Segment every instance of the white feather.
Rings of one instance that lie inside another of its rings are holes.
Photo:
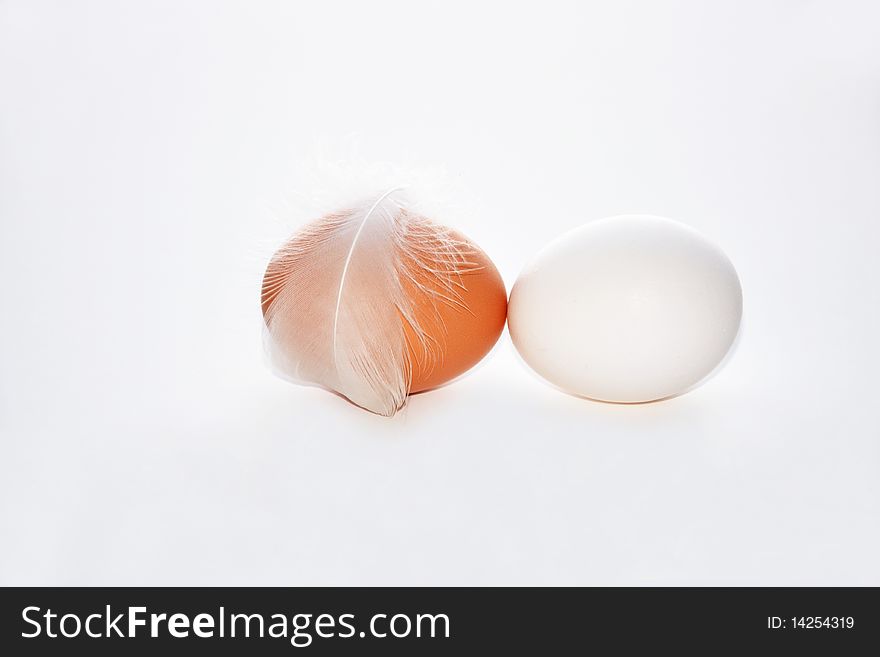
[[[412,211],[398,189],[391,189],[351,208],[328,215],[302,229],[275,256],[266,273],[263,295],[266,308],[266,342],[272,364],[281,375],[298,382],[318,385],[341,394],[354,403],[380,415],[391,416],[404,405],[411,386],[413,364],[410,359],[404,324],[409,324],[426,361],[441,357],[444,330],[435,309],[442,303],[461,305],[461,274],[477,269],[468,259],[471,247],[450,235],[449,231]],[[424,323],[424,302],[416,313],[418,298],[428,300],[429,315],[438,320]]]

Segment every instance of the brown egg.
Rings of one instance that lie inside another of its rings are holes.
[[[435,278],[414,266],[408,272],[419,285],[404,279],[403,286],[414,307],[414,319],[428,338],[427,343],[419,340],[409,323],[401,317],[412,369],[411,393],[421,392],[443,385],[469,370],[489,352],[502,332],[506,320],[507,296],[504,284],[495,266],[482,250],[461,234],[438,226],[443,238],[455,240],[466,264],[461,272],[454,277],[453,290],[439,289]],[[278,283],[286,266],[282,249],[270,262],[265,273],[262,286],[262,311],[265,318],[279,289]],[[287,246],[296,245],[301,238],[295,236]],[[435,294],[426,293],[425,289],[433,290]],[[430,241],[425,248],[431,248]]]
[[[507,296],[501,276],[487,254],[457,231],[451,231],[451,237],[464,243],[471,270],[461,274],[459,280],[460,286],[454,303],[445,302],[437,303],[424,294],[412,294],[417,303],[417,320],[439,341],[431,356],[416,346],[415,334],[408,325],[404,325],[413,366],[411,393],[432,389],[451,381],[471,368],[487,354],[500,336],[506,320]],[[425,276],[416,274],[416,278],[425,285]]]

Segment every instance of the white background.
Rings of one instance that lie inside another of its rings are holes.
[[[0,584],[880,584],[880,424],[878,420],[880,308],[880,6],[871,2],[244,2],[3,2],[0,8]],[[569,228],[614,213],[650,213],[679,218],[720,244],[738,267],[745,293],[744,332],[728,367],[703,387],[675,400],[640,406],[612,406],[566,396],[540,381],[520,362],[506,336],[480,368],[456,384],[418,397],[393,421],[369,415],[334,396],[274,379],[263,364],[258,303],[260,275],[273,246],[297,226],[276,210],[301,182],[296,171],[315,149],[353,140],[364,159],[444,170],[468,194],[469,224],[457,225],[492,256],[509,286],[540,246]]]

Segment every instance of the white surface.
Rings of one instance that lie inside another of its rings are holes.
[[[0,2],[0,583],[10,584],[880,584],[880,438],[878,434],[880,179],[880,7],[871,2],[583,3],[403,3],[25,2]],[[736,264],[745,294],[744,332],[729,366],[706,386],[669,402],[632,407],[593,403],[559,393],[528,372],[506,338],[481,368],[455,385],[418,397],[393,421],[368,414],[327,393],[274,379],[262,363],[258,301],[260,274],[270,251],[292,228],[272,212],[297,185],[296,166],[314,147],[352,134],[365,158],[446,168],[474,197],[470,224],[458,226],[492,256],[509,285],[542,243],[588,220],[628,212],[677,217],[718,242]]]
[[[569,231],[543,248],[518,276],[510,295],[508,323],[510,337],[519,354],[538,374],[565,391],[595,400],[632,403],[659,400],[686,392],[712,372],[728,352],[739,330],[742,311],[742,294],[736,271],[722,250],[691,228],[669,219],[647,215],[625,215],[594,221]]]

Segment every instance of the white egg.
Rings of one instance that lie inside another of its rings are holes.
[[[597,400],[632,403],[656,400],[684,393],[705,379],[723,360],[737,336],[742,312],[742,294],[738,276],[730,260],[719,248],[691,228],[671,220],[653,216],[627,215],[595,221],[568,232],[544,248],[520,275],[511,292],[508,319],[512,340],[524,360],[542,377],[567,392]]]

